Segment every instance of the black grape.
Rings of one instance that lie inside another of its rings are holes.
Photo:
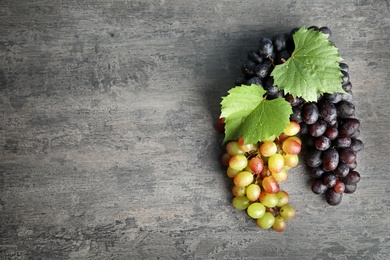
[[[316,138],[314,144],[316,148],[317,149],[321,151],[325,151],[326,150],[331,146],[331,142],[330,139],[325,136],[320,136]]]
[[[324,169],[327,170],[331,171],[335,169],[336,169],[337,166],[339,162],[339,154],[337,150],[335,148],[331,147],[329,148],[323,152],[322,153],[322,157]]]
[[[337,113],[338,117],[343,118],[349,118],[353,116],[354,116],[355,112],[355,108],[354,104],[348,101],[341,101],[336,105],[337,111]]]
[[[322,161],[321,157],[322,153],[322,152],[314,148],[313,148],[309,150],[306,155],[306,161],[308,166],[311,167],[317,167],[321,165]]]
[[[313,124],[318,120],[319,116],[319,111],[317,105],[314,103],[310,102],[305,104],[302,109],[302,120],[308,124]]]
[[[309,134],[314,137],[318,137],[324,134],[327,129],[327,124],[324,120],[320,119],[314,123],[313,124],[309,126]]]
[[[259,51],[253,50],[252,50],[248,52],[248,56],[247,54],[249,60],[257,64],[258,64],[262,63],[264,59],[263,58],[258,52]]]
[[[286,49],[287,43],[287,39],[285,35],[283,34],[278,34],[274,36],[272,40],[273,44],[278,52],[279,52]]]
[[[272,56],[274,47],[272,41],[267,37],[263,37],[260,39],[259,46],[259,51],[260,55],[261,55],[266,58]]]
[[[344,193],[339,193],[337,192],[333,189],[328,189],[325,193],[325,198],[328,204],[334,206],[339,205],[341,203],[342,199],[342,194]]]
[[[313,192],[313,193],[317,194],[321,194],[325,193],[328,189],[328,187],[327,186],[323,184],[321,179],[317,179],[319,180],[315,180],[312,184],[311,189]]]

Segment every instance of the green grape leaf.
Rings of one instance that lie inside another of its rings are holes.
[[[229,89],[227,97],[222,97],[221,108],[221,115],[225,120],[225,137],[223,143],[243,137],[246,144],[253,143],[267,139],[273,136],[278,136],[282,133],[289,121],[292,110],[290,103],[283,98],[277,98],[272,100],[268,100],[263,97],[266,92],[264,89],[256,85],[253,84],[249,86],[244,85]]]
[[[286,93],[290,93],[295,97],[301,97],[307,101],[317,101],[317,95],[325,93],[345,92],[342,88],[342,75],[339,63],[342,59],[339,54],[337,48],[328,39],[328,35],[312,29],[307,30],[302,26],[293,36],[295,48],[290,58],[284,63],[276,66],[270,75],[274,77],[274,84]]]

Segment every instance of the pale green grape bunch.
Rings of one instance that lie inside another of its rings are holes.
[[[272,137],[257,143],[249,144],[245,144],[245,140],[242,137],[237,140],[228,142],[226,146],[226,153],[222,155],[221,162],[226,168],[226,174],[232,180],[234,185],[232,191],[234,198],[232,202],[234,208],[247,212],[248,216],[256,221],[257,225],[262,229],[267,229],[272,228],[276,231],[281,232],[285,230],[287,221],[292,220],[295,215],[295,210],[289,203],[289,194],[280,188],[280,183],[285,182],[288,178],[288,171],[297,166],[299,161],[298,156],[301,149],[301,140],[295,135],[299,133],[301,126],[292,120],[286,127],[283,133],[277,137]]]

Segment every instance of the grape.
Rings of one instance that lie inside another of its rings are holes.
[[[334,171],[337,177],[343,177],[347,176],[347,173],[348,175],[350,169],[349,168],[347,164],[341,162],[340,164],[340,161],[337,167]]]
[[[259,201],[265,206],[269,208],[275,207],[279,201],[277,195],[274,193],[270,193],[266,191],[261,191],[259,198]]]
[[[287,204],[281,207],[279,212],[281,217],[282,217],[286,220],[292,220],[295,216],[296,212],[294,208],[291,205]]]
[[[342,71],[349,72],[349,66],[345,63],[339,63],[339,65]]]
[[[364,146],[363,142],[359,139],[353,138],[351,138],[351,146],[350,144],[351,149],[355,152],[359,152],[359,151],[363,150]]]
[[[262,63],[264,59],[263,58],[258,52],[259,51],[253,50],[252,50],[248,52],[248,56],[247,54],[249,60],[257,64],[258,64]]]
[[[274,154],[270,156],[268,160],[268,169],[272,172],[278,173],[279,172],[283,169],[284,165],[284,159],[282,155],[280,154]]]
[[[352,102],[346,101],[341,101],[336,105],[337,109],[337,114],[339,118],[349,118],[353,116],[354,116],[355,112],[355,107]]]
[[[350,148],[340,148],[339,151],[340,161],[346,164],[351,164],[355,162],[356,158],[356,152],[355,152]]]
[[[253,151],[258,149],[257,144],[245,144],[245,142],[244,138],[239,138],[238,141],[238,145],[239,149],[243,151],[244,152],[248,152]]]
[[[341,181],[339,180],[338,179],[333,187],[334,190],[338,193],[343,193],[345,189],[345,184]]]
[[[243,155],[239,154],[231,157],[229,161],[229,167],[230,167],[236,170],[241,170],[245,168],[247,166],[248,162],[247,158]]]
[[[276,57],[276,64],[281,64],[287,61],[290,57],[290,53],[286,50],[283,50],[279,52]]]
[[[330,147],[322,153],[322,157],[324,169],[330,171],[335,170],[339,162],[339,154],[337,150],[335,148],[331,147]]]
[[[282,147],[283,151],[288,154],[296,155],[300,153],[301,149],[301,144],[299,143],[291,137],[289,137],[283,142]]]
[[[235,208],[239,210],[243,210],[247,209],[250,204],[250,200],[245,196],[238,196],[234,198],[232,202],[234,208]]]
[[[290,121],[286,126],[283,132],[285,134],[288,136],[293,136],[299,133],[300,129],[300,127],[299,123],[298,123],[294,121]]]
[[[299,106],[294,106],[292,109],[293,113],[290,116],[290,120],[292,121],[296,121],[294,122],[300,123],[302,122],[301,109]]]
[[[263,171],[264,167],[264,162],[262,158],[258,157],[254,157],[249,160],[249,166],[251,170],[254,174],[259,174]]]
[[[337,192],[333,189],[328,189],[325,193],[325,198],[328,204],[334,206],[339,205],[341,203],[342,199],[342,194],[344,193],[339,193]]]
[[[350,171],[345,177],[341,178],[341,181],[345,183],[346,185],[357,184],[360,180],[360,174],[356,171]]]
[[[237,141],[233,141],[229,142],[226,146],[226,151],[232,156],[240,154],[244,154],[244,152],[239,148],[238,143]]]
[[[279,232],[283,232],[286,228],[286,222],[284,218],[280,216],[276,216],[275,219],[274,224],[272,226],[275,231]]]
[[[248,187],[246,189],[246,195],[249,200],[253,202],[258,200],[258,199],[260,195],[261,189],[259,185],[255,184],[251,183],[253,184],[248,185]]]
[[[341,71],[343,75],[342,78],[342,85],[344,85],[348,83],[349,83],[349,76],[348,72],[341,70],[343,71]]]
[[[265,157],[269,157],[275,154],[276,154],[277,150],[277,145],[272,141],[265,141],[260,147],[260,154]]]
[[[325,132],[324,135],[330,139],[331,140],[333,140],[338,137],[338,131],[336,127],[328,127]]]
[[[343,137],[336,138],[333,142],[334,146],[338,148],[345,148],[350,147],[351,143],[351,137],[347,136]]]
[[[230,167],[228,167],[227,169],[227,173],[226,171],[228,177],[230,178],[234,178],[237,174],[241,172],[241,170],[237,170]]]
[[[255,67],[254,72],[255,75],[261,78],[265,78],[270,72],[272,68],[272,65],[270,61],[269,60],[265,60],[265,61]]]
[[[337,93],[331,93],[333,94],[327,93],[326,93],[323,95],[324,99],[325,99],[331,102],[332,103],[337,103],[342,100],[341,99],[342,97],[340,93],[336,92]]]
[[[320,136],[315,139],[315,145],[316,149],[321,150],[319,151],[324,151],[328,149],[331,145],[331,143],[330,139],[325,136]]]
[[[312,183],[311,188],[312,192],[316,194],[321,194],[325,193],[328,188],[325,184],[324,185],[321,179],[318,179],[316,180]]]
[[[280,188],[278,183],[274,177],[272,176],[266,176],[268,177],[264,177],[263,181],[262,179],[262,184],[264,191],[268,192],[273,194],[279,191]]]
[[[319,28],[319,30],[320,31],[325,34],[328,34],[330,37],[332,35],[331,30],[327,27],[323,27]]]
[[[348,92],[352,90],[352,83],[350,82],[344,85],[342,85],[343,90]]]
[[[257,76],[253,76],[255,77],[251,77],[248,81],[247,79],[246,85],[250,85],[254,84],[259,86],[262,87],[264,86],[263,80],[259,77]]]
[[[261,228],[264,229],[268,229],[272,227],[275,221],[275,219],[274,215],[270,212],[265,212],[265,214],[260,218],[256,220],[257,225]]]
[[[242,187],[234,186],[233,185],[232,192],[235,197],[242,196],[246,195],[246,187]]]
[[[328,187],[326,188],[332,188],[336,183],[337,181],[337,177],[332,173],[328,172],[324,174],[322,182],[324,182],[322,183]]]
[[[259,219],[260,218],[266,213],[266,209],[264,205],[258,202],[257,202],[250,204],[247,209],[247,214],[251,217],[255,219]]]
[[[265,88],[263,88],[267,91],[267,95],[276,95],[279,91],[278,87],[274,85],[274,82],[273,77],[267,77],[265,83]]]
[[[299,162],[299,158],[298,155],[285,154],[284,156],[283,154],[284,162],[284,166],[289,168],[289,169],[293,168],[297,166]]]
[[[271,39],[270,39],[267,37],[263,37],[260,39],[259,46],[259,54],[266,58],[270,57],[272,55],[274,46],[273,45]]]
[[[229,165],[229,161],[232,156],[230,154],[226,153],[224,153],[221,158],[221,164],[226,167],[230,166]]]
[[[249,60],[245,61],[242,65],[241,69],[244,74],[248,76],[250,76],[254,75],[257,64]]]
[[[288,174],[285,168],[284,167],[281,171],[276,173],[277,172],[273,172],[272,171],[271,176],[274,177],[277,182],[285,182],[288,178]]]
[[[309,134],[314,137],[318,137],[324,134],[327,129],[327,124],[324,120],[320,119],[314,123],[313,124],[309,126]]]
[[[360,122],[358,119],[354,118],[347,118],[341,123],[338,129],[340,137],[341,136],[351,136],[358,130],[360,126]]]
[[[281,51],[286,49],[287,45],[287,40],[286,35],[282,34],[277,34],[272,37],[273,46],[274,44],[276,51],[280,52]]]
[[[247,171],[242,171],[235,176],[233,180],[235,185],[239,187],[245,187],[252,183],[254,178],[252,174],[253,173],[251,173]]]
[[[313,167],[315,168],[311,168],[311,176],[315,178],[321,178],[325,172],[321,167]]]
[[[287,204],[289,200],[289,195],[286,191],[282,190],[281,190],[277,192],[276,195],[278,199],[278,203],[276,205],[277,207],[281,207]]]
[[[319,29],[319,27],[317,26],[313,26],[315,25],[308,27],[308,30],[310,30],[310,29],[318,31]]]
[[[328,101],[324,100],[324,101],[318,103],[318,107],[320,114],[320,115],[325,122],[330,123],[331,123],[337,119],[337,111],[336,106],[332,103]]]
[[[215,128],[216,128],[217,132],[222,133],[224,133],[225,129],[225,123],[224,118],[218,118]]]
[[[315,103],[309,102],[311,103],[306,103],[302,108],[302,120],[309,125],[314,123],[318,120],[319,114],[318,108]]]
[[[263,180],[265,177],[270,176],[271,176],[271,172],[269,170],[267,165],[265,165],[262,172],[259,174],[260,179]]]
[[[312,148],[307,152],[306,157],[306,162],[309,167],[317,167],[321,165],[322,161],[322,151],[320,151],[314,148]]]

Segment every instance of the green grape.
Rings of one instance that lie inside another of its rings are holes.
[[[263,216],[262,217],[257,219],[256,222],[259,227],[263,229],[268,229],[272,227],[275,221],[275,219],[274,215],[270,212],[265,212]]]
[[[285,154],[284,156],[283,154],[284,162],[284,166],[288,168],[286,169],[290,169],[293,168],[297,166],[299,162],[299,158],[298,155]]]
[[[244,144],[244,138],[239,138],[238,141],[238,145],[239,149],[243,151],[244,152],[248,152],[257,150],[258,148],[257,144]]]
[[[245,152],[240,149],[239,150],[238,142],[234,141],[229,142],[226,146],[226,150],[228,154],[232,156],[240,154],[245,154]]]
[[[283,132],[288,136],[293,136],[299,133],[300,129],[300,124],[294,121],[290,121],[290,123],[288,123]]]
[[[266,209],[264,205],[258,202],[257,202],[250,204],[248,208],[247,207],[247,212],[250,217],[256,219],[261,218],[265,213]]]
[[[246,195],[250,201],[253,201],[251,202],[258,200],[258,199],[260,195],[261,189],[259,185],[255,184],[250,184],[246,189]]]
[[[242,171],[240,170],[236,170],[230,167],[227,168],[227,172],[226,172],[228,177],[233,178],[240,172]]]
[[[287,171],[284,166],[284,168],[281,171],[276,173],[277,172],[273,172],[271,173],[272,177],[274,177],[277,182],[284,182],[288,179],[288,175]]]
[[[236,170],[242,170],[248,165],[248,161],[246,157],[243,155],[238,154],[231,157],[229,161],[229,167],[230,167]]]
[[[271,172],[273,172],[277,173],[281,171],[283,169],[284,165],[284,159],[282,155],[280,154],[275,154],[271,156],[270,156],[268,160],[268,167]]]
[[[243,187],[233,186],[232,191],[233,195],[237,197],[238,196],[242,196],[246,195],[246,187]]]
[[[247,209],[250,203],[249,199],[245,196],[238,196],[234,198],[232,202],[234,208],[238,209],[239,210],[243,210]]]
[[[260,146],[259,150],[261,155],[265,157],[269,157],[277,152],[277,145],[272,141],[266,141]]]
[[[286,220],[292,220],[295,216],[296,213],[294,208],[291,205],[287,204],[281,207],[279,212],[282,217]]]
[[[261,191],[259,198],[259,201],[265,206],[269,208],[275,207],[279,201],[277,195],[275,194],[264,191]]]
[[[289,200],[289,195],[286,191],[282,190],[281,190],[277,192],[276,195],[278,199],[277,207],[281,207],[287,204]]]
[[[254,178],[252,173],[247,171],[242,171],[235,176],[233,180],[235,185],[239,187],[245,187],[252,183]]]
[[[284,218],[280,216],[276,216],[278,217],[275,217],[275,220],[273,226],[272,226],[275,231],[279,232],[283,232],[286,228],[286,222]]]

